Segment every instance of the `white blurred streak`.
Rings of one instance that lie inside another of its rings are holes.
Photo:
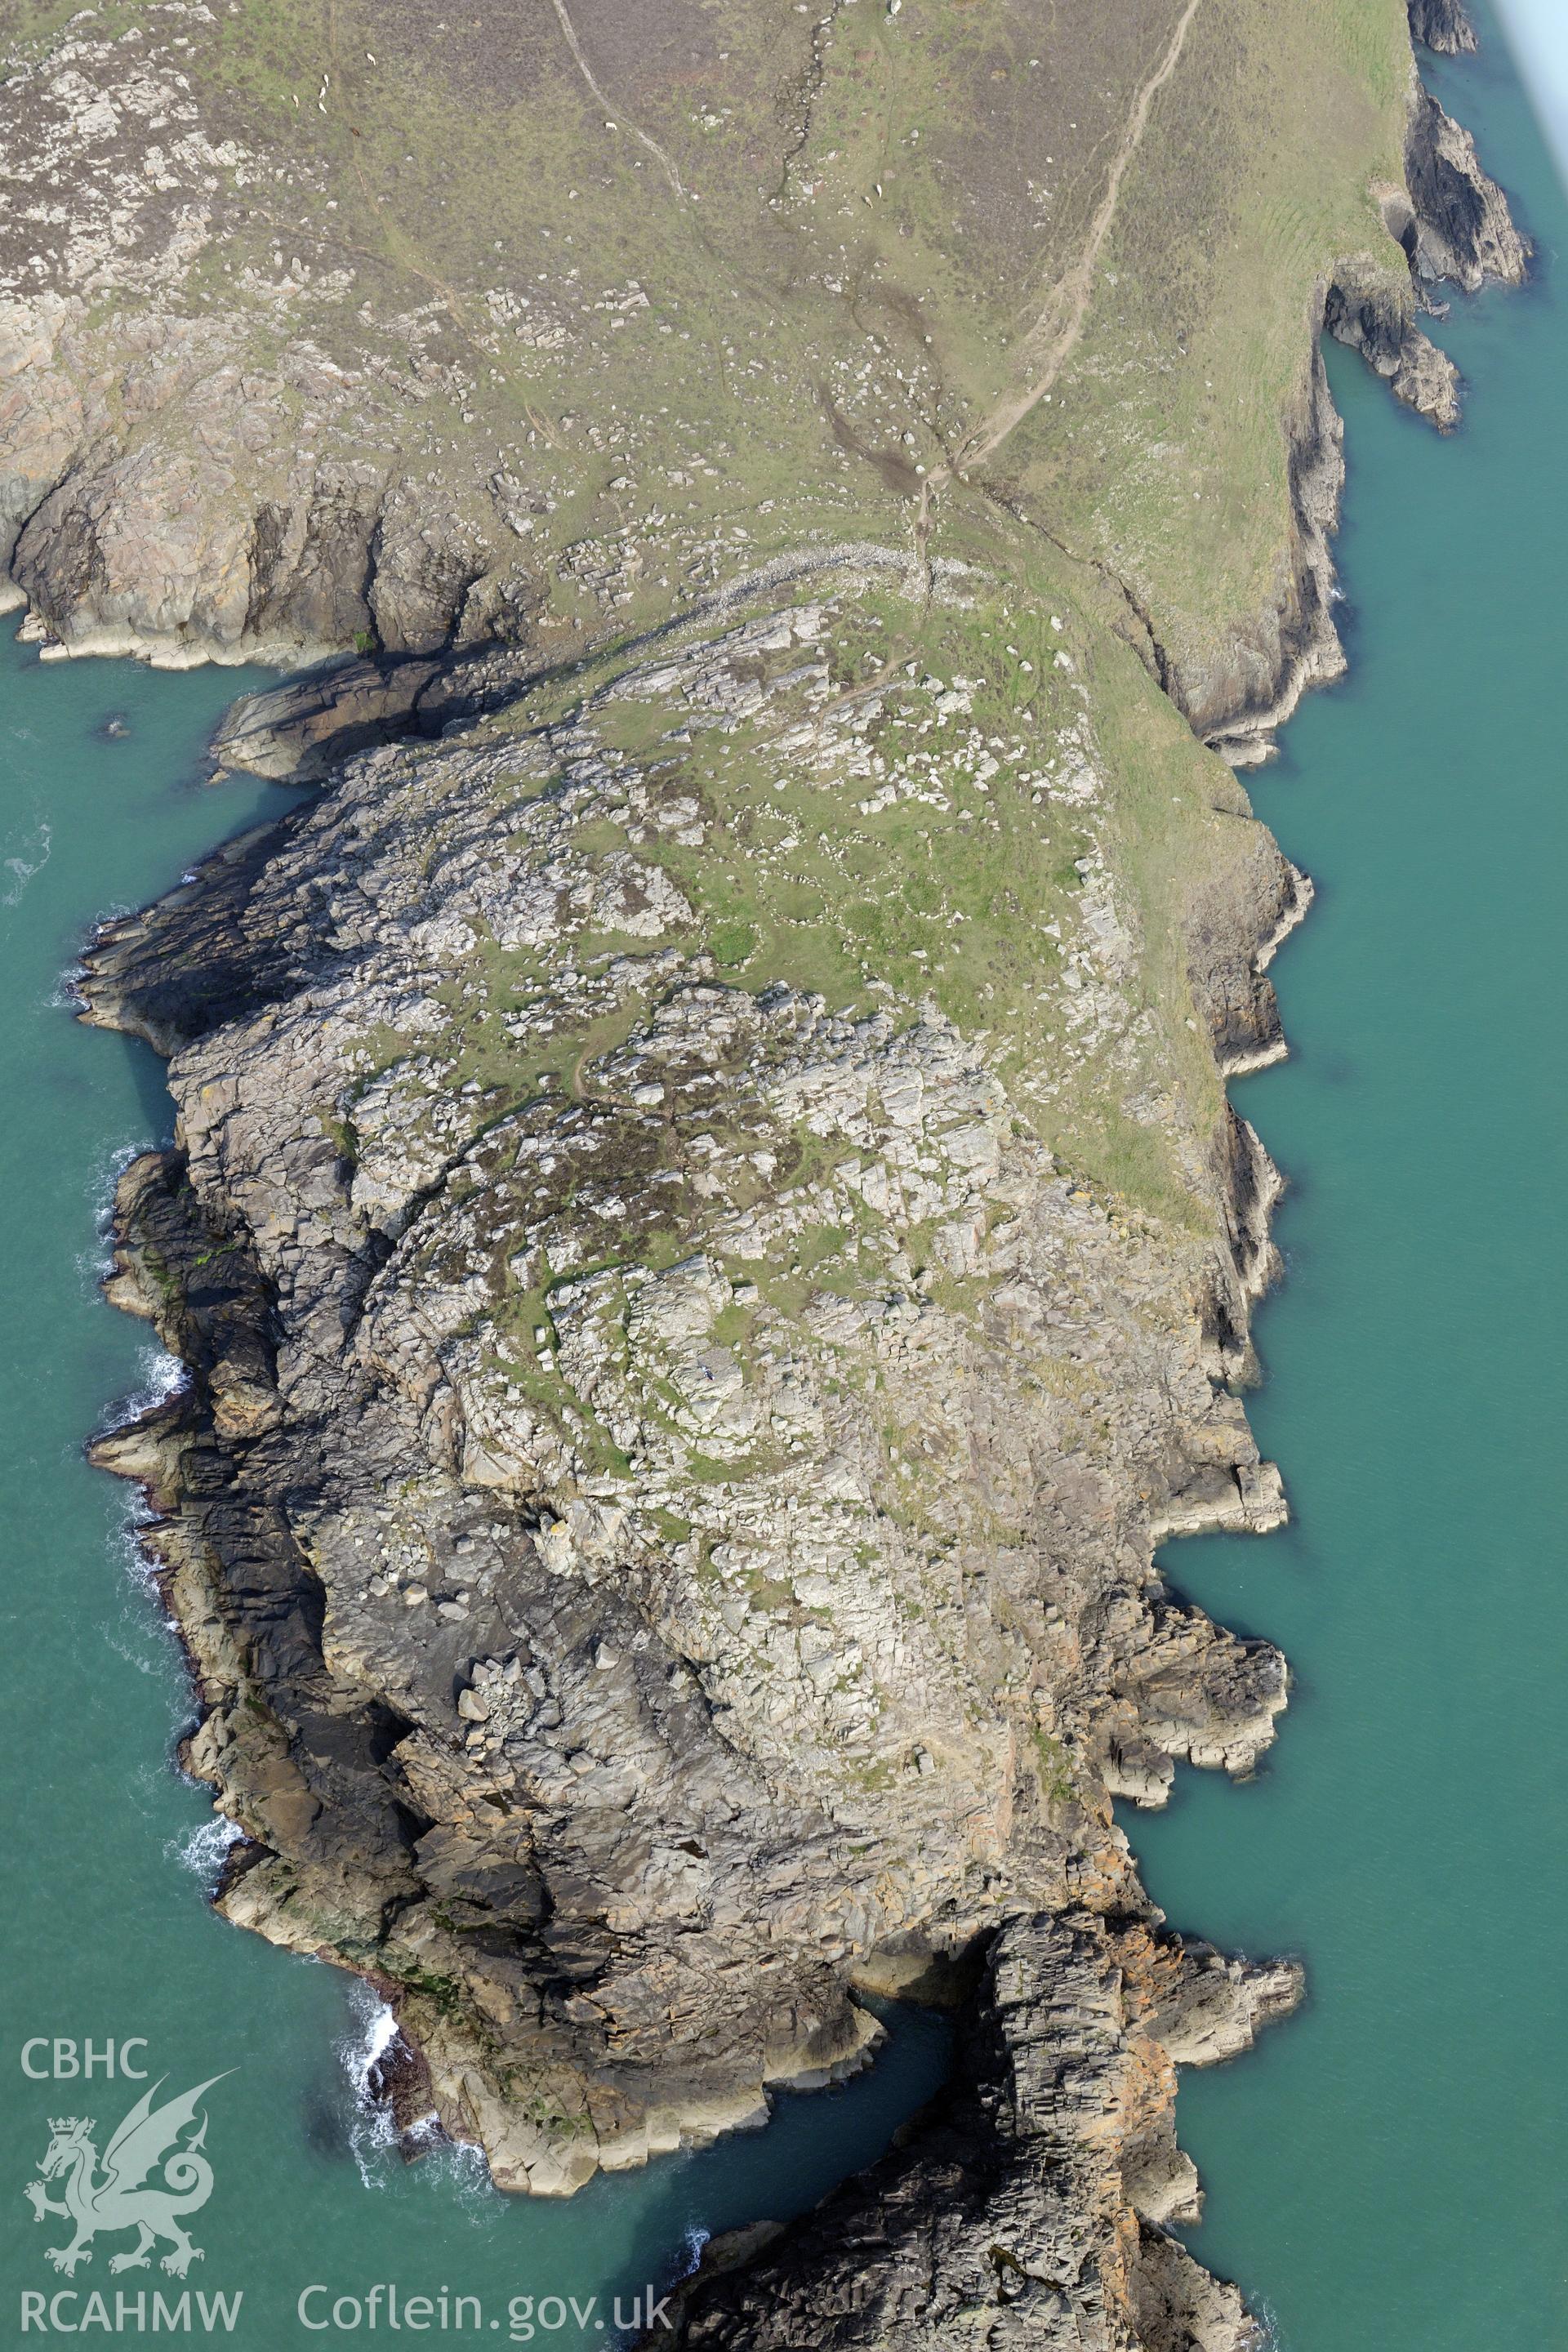
[[[1496,7],[1518,67],[1543,129],[1564,185],[1568,189],[1568,0],[1496,0]]]

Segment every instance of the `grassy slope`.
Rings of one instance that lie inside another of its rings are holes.
[[[435,0],[228,0],[211,25],[188,24],[184,60],[210,125],[298,166],[288,197],[238,189],[225,243],[195,264],[191,307],[230,300],[247,263],[264,278],[295,254],[353,280],[310,317],[315,339],[346,356],[402,347],[395,321],[426,310],[433,356],[458,372],[426,400],[408,455],[503,454],[559,504],[540,541],[654,527],[669,562],[646,563],[629,611],[661,611],[701,541],[775,549],[831,528],[907,534],[919,464],[935,468],[1017,382],[1029,328],[1080,248],[1118,142],[1179,15],[1174,0],[909,0],[895,17],[875,0],[575,0],[571,20],[602,99],[584,79],[549,0],[441,8]],[[1309,289],[1338,253],[1367,248],[1397,262],[1369,190],[1398,178],[1409,52],[1400,0],[1203,0],[1124,183],[1080,343],[1054,402],[1037,407],[984,468],[1071,546],[1121,561],[1180,633],[1217,635],[1271,593],[1285,527],[1282,417],[1300,391]],[[991,545],[979,494],[939,501],[934,547]],[[107,0],[90,27],[173,26],[148,0]],[[20,26],[34,46],[62,12],[35,5]],[[610,308],[635,283],[649,307]]]
[[[1198,655],[1222,645],[1226,631],[1276,594],[1282,510],[1280,417],[1301,374],[1310,288],[1335,255],[1366,252],[1401,274],[1372,190],[1399,184],[1409,53],[1402,6],[1343,0],[1307,12],[1231,3],[1194,21],[1185,104],[1172,101],[1106,254],[1104,280],[1086,340],[1064,391],[1064,415],[1032,434],[1018,459],[1028,491],[1073,516],[1086,539],[1143,592],[1168,645]],[[1173,248],[1170,223],[1196,212],[1198,230]]]
[[[175,31],[208,129],[290,163],[287,194],[237,184],[221,201],[226,235],[195,257],[183,302],[193,313],[235,314],[300,255],[313,283],[307,331],[344,363],[416,362],[422,398],[353,425],[469,512],[504,563],[526,567],[563,652],[649,625],[769,553],[849,537],[912,547],[927,477],[943,474],[1037,362],[1028,336],[1079,255],[1139,97],[1179,25],[1179,0],[906,0],[896,16],[877,0],[569,0],[575,57],[552,0],[467,0],[443,14],[434,0],[228,0],[209,21],[110,0],[90,26]],[[1343,250],[1387,248],[1372,187],[1398,174],[1409,54],[1400,0],[1199,0],[1177,66],[1153,101],[1093,273],[1081,336],[1052,393],[931,507],[928,551],[983,567],[990,582],[969,615],[899,601],[857,616],[920,666],[984,677],[988,724],[1015,726],[1023,675],[998,645],[1033,650],[1037,696],[1055,644],[1073,645],[1113,783],[1117,864],[1141,924],[1151,1064],[1171,1072],[1193,1132],[1217,1107],[1217,1082],[1190,1031],[1177,918],[1187,890],[1221,860],[1237,788],[1195,744],[1121,643],[1129,614],[1091,558],[1134,584],[1167,644],[1206,655],[1277,594],[1289,528],[1283,420],[1300,395],[1311,283]],[[718,852],[668,859],[708,912],[723,967],[757,984],[781,972],[847,997],[874,972],[912,997],[923,977],[959,1020],[995,1030],[1018,1079],[1050,1060],[1036,986],[1076,845],[1040,836],[1037,803],[998,792],[992,829],[918,827],[906,809],[869,822],[844,803],[812,811],[788,888],[759,860],[766,747],[739,742],[698,783],[723,822]],[[1070,1083],[1049,1114],[1086,1163],[1167,1213],[1191,1207],[1184,1176],[1117,1108],[1131,1079]],[[258,358],[275,357],[284,313],[256,303]],[[35,5],[19,23],[24,42],[57,35],[60,11]],[[497,474],[527,535],[496,530]],[[966,914],[962,957],[931,932]],[[852,673],[872,637],[838,654]]]
[[[1194,1198],[1191,1139],[1207,1135],[1219,1110],[1219,1087],[1206,1034],[1194,1019],[1178,908],[1199,877],[1214,880],[1251,847],[1245,797],[1230,772],[1202,749],[1121,641],[1077,607],[1069,586],[1039,607],[1004,590],[923,606],[894,587],[866,583],[834,594],[825,644],[833,705],[853,711],[856,687],[879,679],[887,690],[858,732],[833,734],[820,706],[786,692],[757,719],[695,727],[628,673],[618,653],[583,665],[475,730],[475,740],[519,744],[518,774],[552,775],[539,733],[570,719],[575,739],[626,755],[663,803],[700,813],[700,844],[631,825],[613,787],[574,821],[573,847],[589,856],[627,849],[663,866],[694,910],[718,978],[759,990],[781,980],[846,1009],[937,1007],[968,1034],[980,1034],[1021,1118],[1101,1194],[1201,1234],[1209,1231],[1210,1202]],[[547,1047],[511,1039],[508,1015],[550,994],[552,964],[482,944],[451,979],[453,1079],[480,1082],[488,1114],[531,1098],[542,1080],[572,1087],[640,1017],[629,1001],[608,1024],[557,1022]],[[1080,1024],[1084,907],[1106,874],[1137,946],[1104,1036],[1086,1045]],[[628,951],[625,936],[578,936],[563,961],[591,967]],[[421,1051],[416,1038],[382,1038],[365,1076]],[[930,796],[881,790],[911,768]],[[685,929],[635,952],[695,945]],[[805,725],[817,737],[809,750],[786,740]],[[793,651],[772,658],[775,674],[799,660]]]

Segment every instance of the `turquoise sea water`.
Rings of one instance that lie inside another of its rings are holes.
[[[1283,1465],[1296,1524],[1266,1542],[1189,1541],[1163,1555],[1170,1577],[1224,1619],[1278,1639],[1294,1664],[1296,1691],[1264,1777],[1244,1790],[1186,1772],[1168,1816],[1128,1822],[1152,1891],[1176,1923],[1248,1949],[1300,1951],[1310,1968],[1310,2006],[1240,2064],[1184,2081],[1179,2124],[1210,2192],[1194,2249],[1272,2312],[1283,2352],[1532,2352],[1568,2342],[1563,2207],[1568,2200],[1568,1131],[1562,1046],[1568,1007],[1568,441],[1563,202],[1500,38],[1478,60],[1432,73],[1542,247],[1533,285],[1457,304],[1439,335],[1468,379],[1466,426],[1445,443],[1394,405],[1349,354],[1330,347],[1331,377],[1347,424],[1350,485],[1340,547],[1351,677],[1303,707],[1253,796],[1289,853],[1318,879],[1318,905],[1275,969],[1293,1059],[1234,1090],[1292,1183],[1277,1226],[1289,1276],[1257,1326],[1268,1381],[1251,1406],[1261,1447]]]
[[[133,2297],[162,2290],[177,2312],[180,2287],[156,2268],[110,2278],[108,2259],[132,2241],[110,2236],[68,2284],[43,2258],[70,2235],[63,2221],[35,2221],[22,2198],[58,2115],[92,2115],[100,2149],[142,2085],[104,2077],[102,2045],[145,2038],[131,2063],[170,2076],[164,2096],[234,2069],[206,2099],[215,2191],[190,2231],[205,2253],[184,2284],[205,2294],[244,2292],[235,2340],[270,2347],[321,2340],[294,2316],[299,2291],[315,2281],[356,2297],[379,2280],[430,2298],[437,2334],[441,2290],[480,2297],[484,2335],[508,2342],[514,2297],[546,2303],[542,2321],[519,2314],[517,2341],[605,2345],[647,2281],[662,2288],[689,2263],[691,2235],[801,2210],[881,2151],[892,2129],[942,2079],[949,2040],[942,2022],[906,2011],[876,2069],[842,2091],[782,2100],[773,2126],[546,2206],[499,2196],[470,2160],[447,2154],[407,2168],[365,2122],[341,2053],[363,2045],[369,2010],[339,1972],[276,1951],[207,1912],[201,1867],[209,1801],[171,1771],[172,1745],[189,1719],[185,1678],[156,1601],[134,1567],[129,1491],[86,1466],[80,1443],[113,1399],[154,1388],[167,1373],[143,1327],[106,1309],[97,1292],[112,1173],[132,1147],[165,1135],[172,1110],[156,1059],[142,1048],[72,1022],[59,983],[93,917],[149,899],[216,839],[287,804],[276,787],[201,785],[203,742],[243,677],[212,672],[161,677],[127,664],[41,665],[6,637],[0,647],[0,1318],[4,1331],[0,1489],[5,1499],[0,1659],[4,1906],[0,1913],[0,2346],[21,2341],[22,2294],[65,2292],[59,2319],[96,2333],[88,2299]],[[53,2041],[95,2043],[95,2075],[32,2080],[21,2071],[24,2049],[31,2066],[53,2066]],[[545,2299],[599,2297],[581,2326]]]
[[[1565,1140],[1559,1043],[1567,995],[1568,449],[1568,330],[1555,266],[1566,215],[1527,109],[1495,39],[1481,60],[1435,76],[1514,191],[1544,257],[1531,289],[1459,306],[1441,332],[1469,379],[1469,423],[1443,444],[1332,351],[1352,470],[1342,559],[1352,678],[1303,709],[1256,798],[1321,895],[1277,970],[1295,1058],[1237,1090],[1293,1183],[1279,1225],[1290,1278],[1258,1322],[1269,1382],[1253,1404],[1261,1442],[1286,1469],[1296,1525],[1268,1542],[1173,1546],[1171,1575],[1230,1622],[1279,1639],[1296,1668],[1295,1699],[1267,1772],[1248,1789],[1184,1773],[1170,1814],[1129,1824],[1155,1892],[1178,1924],[1247,1948],[1300,1950],[1310,1968],[1310,2005],[1248,2059],[1183,2087],[1182,2124],[1211,2192],[1195,2248],[1273,2315],[1282,2352],[1529,2352],[1564,2341],[1560,2212],[1568,2179],[1564,1672]],[[265,788],[198,786],[200,746],[239,680],[94,664],[51,667],[0,645],[0,1297],[5,1318],[0,1481],[6,1501],[0,1732],[5,1752],[0,2343],[21,2342],[19,2295],[69,2288],[42,2259],[65,2227],[35,2223],[21,2199],[58,2113],[89,2113],[111,2129],[140,2084],[24,2076],[23,2042],[140,2038],[172,2092],[233,2068],[207,2100],[216,2189],[196,2223],[195,2291],[245,2294],[236,2340],[267,2347],[319,2341],[293,2315],[301,2286],[362,2297],[372,2284],[481,2297],[485,2331],[548,2344],[603,2343],[645,2280],[667,2281],[690,2233],[803,2205],[876,2150],[942,2067],[941,2028],[910,2018],[873,2074],[840,2094],[783,2103],[772,2129],[542,2207],[499,2199],[461,2158],[405,2168],[373,2138],[337,2052],[365,2031],[344,1979],[231,1930],[206,1912],[198,1868],[207,1801],[168,1769],[188,1701],[173,1644],[132,1563],[126,1495],[84,1466],[79,1441],[111,1400],[162,1378],[143,1331],[98,1302],[99,1225],[118,1158],[163,1131],[169,1108],[152,1056],[69,1021],[58,982],[92,917],[151,897],[215,838],[283,803]],[[87,2295],[181,2291],[156,2270],[110,2279],[103,2243],[61,2320],[88,2318]],[[600,2297],[581,2326],[540,2300]]]

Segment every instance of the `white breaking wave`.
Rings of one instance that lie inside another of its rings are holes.
[[[134,1141],[124,1140],[100,1150],[90,1164],[85,1188],[92,1220],[94,1245],[79,1253],[76,1263],[89,1290],[97,1288],[114,1269],[114,1207],[119,1183],[125,1170],[147,1147]]]
[[[1258,2352],[1287,2352],[1279,2332],[1278,2315],[1268,2297],[1255,2294],[1249,2298],[1248,2306],[1250,2313],[1261,2330]]]
[[[684,2239],[685,2266],[679,2274],[683,2278],[694,2274],[700,2266],[703,2252],[712,2234],[710,2231],[697,2224],[688,2226]]]
[[[104,1435],[127,1426],[148,1412],[187,1391],[191,1377],[185,1364],[156,1342],[150,1342],[138,1351],[139,1387],[112,1405],[101,1429]]]
[[[447,2137],[433,2109],[400,2129],[388,2104],[375,2098],[371,2077],[398,2037],[395,2012],[367,1984],[356,1980],[349,1995],[353,2025],[338,2045],[338,2053],[353,2096],[354,2115],[349,2143],[364,2188],[383,2191],[395,2176],[391,2164],[395,2157],[399,2173],[405,2155],[420,2154],[419,2173],[454,2194],[456,2215],[474,2226],[491,2227],[507,2210],[507,2201],[494,2187],[483,2152],[476,2147],[454,2143]],[[455,2207],[448,2203],[445,2212],[452,2219]]]
[[[134,1489],[125,1494],[123,1517],[112,1538],[113,1549],[118,1552],[126,1573],[135,1583],[147,1588],[154,1587],[155,1565],[143,1544],[144,1532],[154,1523],[154,1517]]]
[[[85,975],[85,964],[79,959],[65,967],[58,976],[53,992],[47,1001],[51,1007],[74,1011],[81,1011],[83,1003],[80,983]],[[100,913],[87,927],[86,937],[89,945],[109,924],[121,919],[135,911],[132,905],[118,904]]]
[[[236,1843],[242,1842],[245,1833],[237,1823],[220,1813],[165,1843],[164,1853],[197,1877],[209,1895],[216,1895],[228,1853]]]
[[[180,1662],[179,1629],[158,1586],[159,1565],[146,1547],[145,1537],[156,1519],[137,1490],[123,1489],[118,1524],[110,1532],[108,1549],[119,1562],[123,1580],[118,1607],[100,1622],[100,1633],[111,1651],[138,1672],[169,1685],[171,1703],[170,1732],[173,1737],[191,1724],[190,1681]]]
[[[362,1981],[356,1981],[351,1992],[351,2007],[355,2011],[360,2031],[358,2038],[347,2037],[341,2048],[344,2065],[357,2097],[370,2099],[370,2079],[373,2072],[398,2035],[395,2011]]]
[[[354,2113],[349,2141],[364,2188],[382,2190],[386,2185],[386,2158],[398,2146],[398,2130],[388,2107],[373,2095],[372,2079],[374,2069],[396,2038],[397,2027],[394,2011],[366,1985],[357,1979],[351,1990],[350,2006],[355,2025],[339,2044],[339,2054],[353,2096]]]
[[[139,1351],[139,1366],[142,1378],[142,1386],[137,1392],[138,1401],[146,1399],[142,1410],[168,1402],[186,1390],[190,1384],[190,1372],[181,1360],[157,1343],[151,1343]]]

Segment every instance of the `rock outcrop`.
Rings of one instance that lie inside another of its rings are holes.
[[[1478,47],[1476,33],[1461,0],[1408,0],[1408,13],[1413,37],[1436,53],[1452,55],[1473,53]]]
[[[981,1988],[965,2022],[952,2085],[880,2164],[839,2189],[814,2213],[730,2266],[737,2248],[718,2241],[677,2300],[673,2342],[735,2352],[820,2352],[864,2345],[942,2348],[964,2340],[1084,2352],[1248,2352],[1265,2340],[1235,2291],[1201,2271],[1166,2225],[1196,2217],[1196,2179],[1172,2133],[1173,2056],[1200,2063],[1247,2047],[1259,2020],[1292,2004],[1299,1988],[1289,1969],[1252,1973],[1206,1954],[1158,1948],[1143,1929],[1074,1914],[1014,1918],[988,1944]]]
[[[1325,291],[1322,324],[1336,340],[1358,351],[1374,371],[1387,381],[1395,396],[1446,432],[1458,424],[1461,409],[1458,373],[1453,363],[1415,323],[1407,289],[1375,270],[1362,270],[1346,263]]]
[[[1206,1164],[1213,1237],[1182,1246],[1063,1171],[1038,1137],[1037,1093],[938,1008],[883,984],[847,1013],[783,978],[755,990],[726,981],[695,908],[736,720],[784,732],[822,787],[859,765],[868,813],[988,754],[965,689],[889,684],[845,710],[824,691],[842,604],[787,607],[610,677],[561,724],[479,723],[441,744],[359,753],[310,808],[224,851],[151,915],[113,926],[89,958],[89,1004],[170,1053],[179,1148],[127,1171],[116,1298],[150,1317],[195,1376],[188,1397],[99,1449],[148,1486],[163,1517],[153,1535],[205,1694],[189,1761],[247,1833],[220,1901],[236,1920],[363,1969],[389,1990],[448,2130],[481,2140],[499,2179],[544,2194],[761,2115],[771,2085],[820,2081],[860,2063],[879,2030],[854,1998],[961,1955],[1020,1904],[1149,1920],[1108,1797],[1162,1803],[1176,1759],[1250,1771],[1286,1696],[1282,1661],[1171,1598],[1149,1561],[1163,1533],[1277,1525],[1284,1507],[1230,1388],[1259,1270],[1249,1153]],[[1136,1061],[1135,945],[1090,837],[1052,1009],[1092,1055]],[[1041,801],[1091,824],[1103,780],[1080,716],[990,781],[963,852]],[[1270,992],[1227,944],[1217,896],[1202,919],[1205,954],[1235,972],[1208,1010],[1225,1050],[1273,1027]],[[1265,950],[1300,887],[1251,823],[1227,917]],[[952,738],[941,762],[870,727],[936,698]],[[616,751],[654,719],[658,756]]]
[[[1531,247],[1514,226],[1504,194],[1480,167],[1473,139],[1428,92],[1418,89],[1413,102],[1406,156],[1406,180],[1414,213],[1405,236],[1414,275],[1427,285],[1448,279],[1473,293],[1489,280],[1518,285],[1525,276]]]
[[[238,1831],[218,1900],[228,1918],[374,1983],[402,2030],[379,2079],[394,2109],[482,2147],[500,2183],[544,2196],[764,2117],[774,2087],[831,2083],[873,2058],[879,1994],[958,2000],[962,2055],[952,2086],[876,2170],[684,2295],[692,2345],[1012,2344],[1241,2352],[1258,2330],[1170,2233],[1199,2203],[1172,2123],[1175,2065],[1226,2060],[1298,1996],[1299,1971],[1182,1946],[1142,1890],[1112,1801],[1162,1804],[1180,1762],[1249,1774],[1287,1698],[1284,1660],[1184,1603],[1152,1559],[1167,1536],[1277,1527],[1285,1501],[1241,1410],[1279,1178],[1221,1083],[1285,1050],[1268,961],[1310,897],[1197,735],[1240,762],[1342,658],[1331,612],[1342,438],[1314,339],[1326,325],[1441,427],[1458,417],[1457,376],[1415,323],[1434,281],[1518,278],[1527,252],[1467,137],[1413,81],[1397,23],[1353,184],[1286,253],[1283,341],[1247,346],[1267,429],[1170,442],[1164,409],[1108,442],[1097,538],[1062,485],[1104,386],[1181,375],[1226,273],[1194,272],[1168,192],[1296,216],[1269,126],[1279,74],[1238,52],[1193,106],[1187,13],[1063,3],[1048,30],[1074,66],[1064,101],[1029,13],[961,57],[893,168],[858,145],[868,73],[922,94],[922,11],[772,11],[716,0],[657,57],[621,0],[597,26],[627,79],[613,110],[564,8],[486,34],[405,24],[268,114],[226,45],[254,36],[186,0],[44,33],[14,64],[0,158],[0,560],[46,651],[313,665],[234,709],[219,759],[321,789],[92,943],[85,1007],[169,1056],[176,1139],[124,1173],[110,1293],[182,1359],[189,1387],[95,1449],[150,1496],[149,1536],[201,1702],[184,1759]],[[1266,584],[1184,660],[1157,633],[1194,591],[1159,500],[1219,453]],[[451,155],[418,145],[458,94],[465,152],[494,134],[483,205],[443,223]],[[1465,47],[1458,5],[1411,0],[1417,37]],[[1353,73],[1316,16],[1292,11],[1298,53]],[[1148,515],[1146,579],[1122,563],[1120,533]]]

